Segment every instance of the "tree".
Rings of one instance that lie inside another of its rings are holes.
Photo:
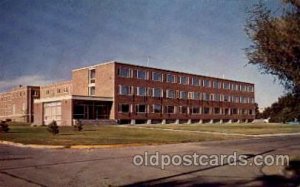
[[[280,9],[275,12],[270,10],[261,2],[253,7],[249,12],[249,16],[246,22],[245,30],[252,43],[245,51],[250,64],[258,65],[262,73],[274,75],[287,89],[292,91],[298,97],[300,97],[300,0],[284,0]]]

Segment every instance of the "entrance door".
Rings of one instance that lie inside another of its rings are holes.
[[[61,124],[61,102],[50,102],[48,103],[44,103],[44,124],[48,125],[50,123],[54,120],[58,123],[56,124],[59,125]]]

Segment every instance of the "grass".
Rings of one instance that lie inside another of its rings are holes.
[[[74,130],[73,127],[60,127],[60,133],[57,135],[53,135],[48,132],[46,127],[30,127],[29,125],[11,124],[9,133],[0,133],[0,140],[11,141],[26,144],[62,145],[68,146],[73,145],[97,145],[120,144],[165,144],[172,143],[195,142],[217,140],[231,139],[235,137],[228,137],[220,135],[201,134],[190,132],[179,132],[163,131],[160,129],[150,129],[134,127],[130,128],[118,126],[84,126],[83,131],[79,132]]]
[[[149,128],[153,128],[174,129],[178,130],[199,131],[214,132],[231,133],[236,133],[252,135],[270,134],[285,133],[295,133],[300,132],[300,127],[299,125],[277,124],[267,124],[263,123],[259,124],[253,124],[245,123],[243,124],[193,124],[189,125],[185,124],[175,125],[176,124],[164,125],[145,125],[144,127]]]

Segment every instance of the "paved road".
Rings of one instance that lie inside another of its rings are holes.
[[[210,155],[215,154],[231,154],[235,151],[248,156],[250,161],[256,155],[287,154],[300,156],[300,135],[296,136],[256,138],[240,140],[197,143],[191,143],[153,146],[131,147],[118,148],[88,149],[81,150],[75,149],[42,149],[20,148],[4,145],[0,145],[0,186],[110,186],[157,186],[161,185],[178,186],[193,186],[191,185],[204,186],[282,186],[289,183],[291,186],[299,184],[299,178],[290,178],[280,175],[280,168],[272,166],[241,166],[221,165],[199,166],[169,166],[162,170],[157,166],[133,166],[133,155],[142,154],[146,151],[150,154],[154,154],[157,150],[161,154],[180,155],[197,153]]]

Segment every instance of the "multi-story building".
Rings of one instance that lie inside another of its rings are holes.
[[[39,124],[47,124],[54,119],[61,125],[71,125],[76,118],[86,122],[90,121],[94,122],[105,119],[115,120],[119,123],[197,123],[248,122],[253,120],[255,115],[254,92],[254,84],[224,79],[210,77],[186,73],[115,62],[114,61],[73,70],[71,81],[59,83],[41,87],[41,95],[39,99],[35,99],[34,110],[34,123]]]
[[[29,123],[33,122],[33,116],[34,110],[33,103],[34,99],[39,98],[40,92],[40,91],[39,87],[33,86],[22,86],[20,85],[19,87],[12,89],[7,92],[3,93],[0,93],[0,120],[9,120],[23,122],[27,122]]]

